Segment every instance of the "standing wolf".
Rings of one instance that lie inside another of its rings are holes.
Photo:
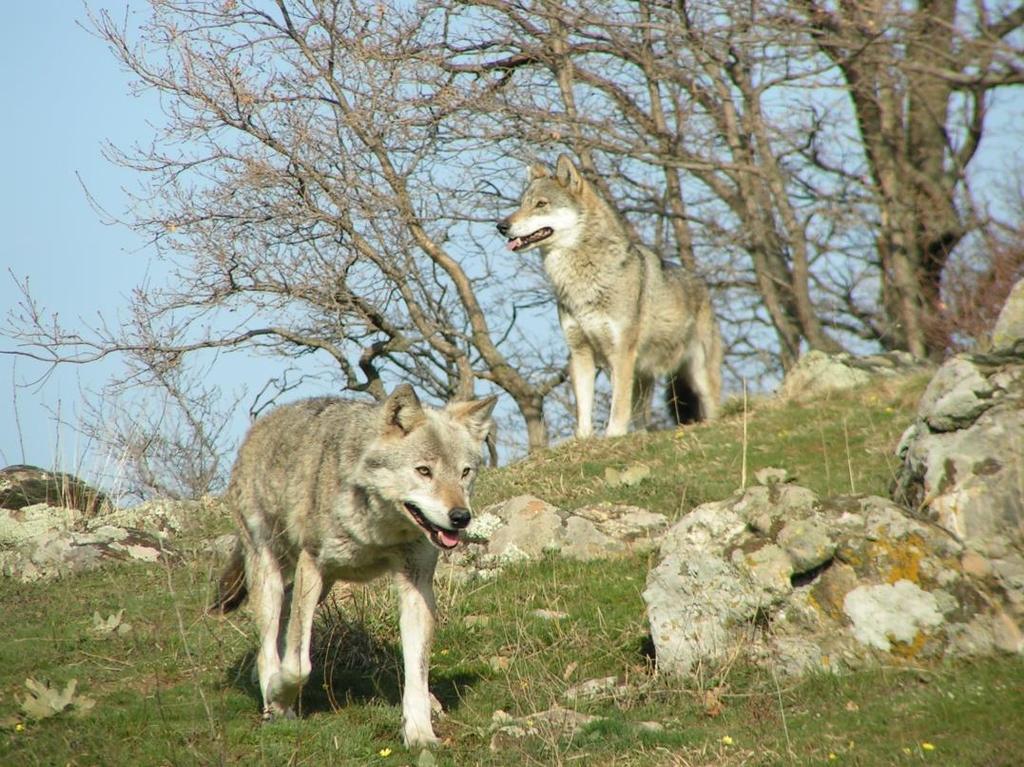
[[[469,498],[481,459],[481,445],[489,432],[495,397],[453,404],[440,411],[423,407],[410,385],[401,385],[379,406],[328,398],[314,398],[278,408],[254,424],[240,448],[226,496],[240,527],[239,542],[220,581],[219,592],[211,609],[226,613],[250,596],[261,639],[257,663],[265,719],[293,715],[296,699],[311,670],[310,640],[314,609],[336,579],[361,583],[389,571],[395,575],[400,601],[400,632],[404,662],[403,737],[409,747],[435,743],[427,681],[435,605],[432,582],[439,549],[453,549],[471,518]]]
[[[567,155],[559,156],[554,177],[545,166],[532,165],[519,209],[496,225],[500,233],[508,238],[507,247],[515,252],[540,247],[546,272],[553,285],[560,323],[570,352],[570,370],[576,403],[578,437],[591,436],[595,375],[599,367],[609,371],[612,394],[607,434],[612,437],[626,433],[632,416],[644,427],[648,421],[655,377],[669,375],[667,400],[676,423],[715,418],[720,397],[722,352],[720,336],[705,283],[679,266],[667,265],[650,250],[632,244],[617,214],[580,173]]]

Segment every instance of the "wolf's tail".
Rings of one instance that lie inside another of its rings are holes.
[[[684,369],[675,372],[668,378],[665,395],[670,416],[677,425],[697,422],[705,419],[700,398],[697,392],[690,382],[688,372]]]
[[[207,609],[208,613],[215,614],[225,614],[238,608],[247,597],[247,588],[245,578],[245,568],[244,553],[241,541],[238,541],[235,546],[217,585],[217,591],[213,600]]]

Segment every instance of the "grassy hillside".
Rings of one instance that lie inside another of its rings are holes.
[[[682,681],[654,675],[641,593],[650,561],[636,558],[585,565],[553,559],[509,569],[494,580],[466,585],[438,582],[441,620],[433,654],[431,687],[446,709],[436,728],[446,745],[434,755],[441,765],[745,765],[800,764],[895,765],[1013,765],[1024,763],[1024,663],[1017,658],[928,668],[886,668],[843,677],[822,676],[796,683],[736,664],[714,676]],[[123,566],[46,585],[0,582],[0,718],[13,717],[0,732],[0,765],[196,765],[417,765],[421,754],[404,751],[399,738],[398,637],[394,601],[385,583],[336,596],[319,616],[314,677],[304,694],[302,719],[260,726],[258,692],[248,677],[256,641],[253,625],[244,612],[224,621],[203,616],[212,565],[200,557],[175,566]],[[744,452],[749,476],[760,466],[784,466],[804,484],[822,493],[885,493],[894,467],[893,448],[910,418],[924,382],[879,387],[804,407],[756,407],[748,414],[745,446],[742,414],[734,414],[711,426],[563,446],[482,476],[476,506],[527,492],[568,509],[602,499],[634,504],[677,516],[701,502],[725,497],[740,485]],[[499,709],[520,717],[557,704],[602,717],[569,738],[552,734],[491,744],[492,714]],[[73,710],[34,722],[18,715],[27,677],[63,688],[71,679],[95,705],[77,717]],[[563,693],[586,679],[616,675],[626,686],[596,699],[569,703]],[[603,472],[638,462],[651,468],[651,477],[633,487],[608,487]],[[122,609],[130,630],[102,635],[92,630],[94,611],[105,617]],[[540,607],[567,615],[554,621],[533,614]]]

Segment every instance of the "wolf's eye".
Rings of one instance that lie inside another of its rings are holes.
[[[462,478],[465,479],[469,476],[471,472],[471,468],[469,467],[465,467],[462,472]]]
[[[548,202],[546,200],[540,199],[542,200],[537,200],[535,204],[535,208],[542,208],[547,206]]]
[[[420,475],[426,478],[432,477],[432,473],[431,469],[427,466],[419,466],[415,469]]]

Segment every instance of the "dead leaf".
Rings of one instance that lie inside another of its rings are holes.
[[[47,683],[29,678],[24,682],[29,694],[18,700],[22,711],[27,717],[37,720],[51,717],[73,708],[76,715],[80,715],[91,709],[95,704],[95,700],[84,696],[76,696],[77,679],[70,680],[63,690],[51,686]]]
[[[724,703],[722,699],[727,690],[727,686],[723,685],[719,685],[704,692],[702,703],[705,715],[712,718],[720,716],[724,710]]]
[[[567,681],[572,675],[578,667],[578,662],[573,661],[568,664],[563,672],[562,677],[563,680]]]
[[[124,610],[123,608],[116,613],[111,615],[105,619],[100,616],[99,612],[94,612],[93,617],[93,624],[89,631],[98,636],[108,636],[113,634],[124,635],[131,631],[132,627],[131,624],[123,621]]]
[[[610,487],[615,487],[622,486],[631,487],[639,484],[650,477],[651,473],[650,467],[641,463],[635,463],[620,471],[612,467],[606,467],[604,475],[605,483]]]

